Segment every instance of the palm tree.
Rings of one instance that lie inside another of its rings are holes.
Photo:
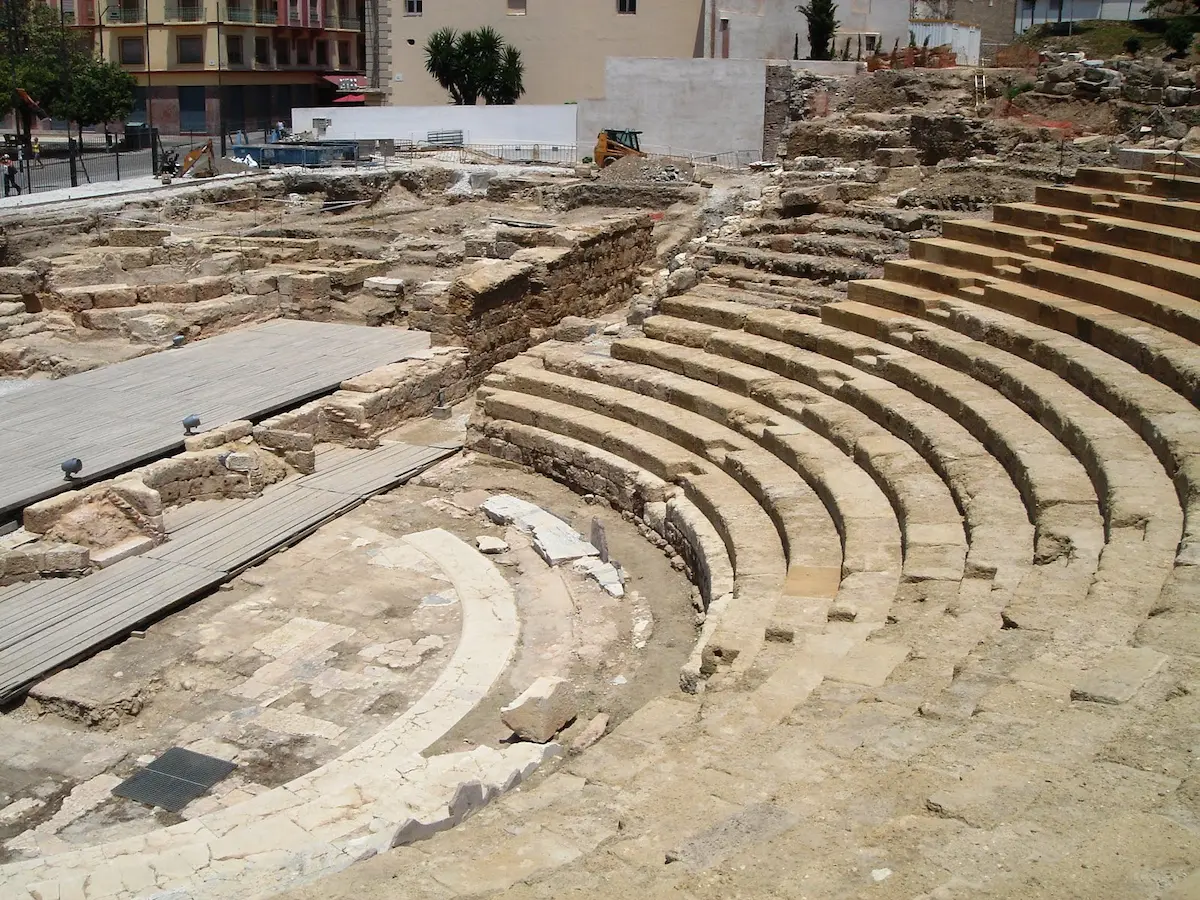
[[[524,93],[523,68],[520,51],[506,44],[497,31],[487,26],[459,34],[450,28],[441,28],[431,34],[425,46],[426,69],[450,95],[455,105],[475,105],[481,97],[489,104],[513,104]]]

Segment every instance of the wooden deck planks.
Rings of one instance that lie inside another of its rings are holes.
[[[330,391],[345,379],[412,356],[429,347],[428,334],[398,329],[282,320],[226,334],[177,349],[152,354],[55,381],[32,383],[18,390],[0,393],[0,520],[12,516],[28,504],[71,488],[58,468],[61,460],[74,456],[85,461],[80,483],[97,480],[182,447],[182,417],[195,412],[207,428],[242,418],[259,419]]]
[[[34,681],[121,638],[132,629],[162,615],[209,590],[277,548],[289,544],[372,495],[396,485],[456,451],[457,447],[423,447],[398,443],[386,443],[371,451],[338,448],[319,454],[317,473],[268,487],[260,498],[225,502],[172,532],[169,542],[82,579],[47,580],[0,588],[0,702],[14,696]]]

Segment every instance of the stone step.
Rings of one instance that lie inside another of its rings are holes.
[[[1200,301],[1188,298],[1200,297],[1200,293],[1183,293],[1154,285],[1149,279],[1171,266],[1186,267],[1182,262],[1147,254],[1145,278],[1139,278],[1136,271],[1124,278],[1064,258],[1095,255],[1101,266],[1117,252],[1114,248],[1061,238],[1054,244],[1054,259],[1036,259],[989,246],[944,238],[914,242],[911,248],[913,258],[977,272],[981,274],[1023,283],[1067,297],[1087,296],[1088,302],[1136,317],[1172,331],[1193,342],[1200,338]],[[1003,226],[973,228],[973,239],[1006,242],[1010,239]],[[1137,251],[1124,251],[1135,264]],[[1200,288],[1200,266],[1197,266],[1197,287]]]
[[[1195,231],[1200,229],[1200,202],[1172,201],[1140,195],[1117,192],[1103,192],[1091,189],[1069,186],[1038,185],[1035,189],[1035,201],[1043,206],[1124,218],[1152,225],[1161,225]]]
[[[706,279],[689,293],[723,299],[728,299],[773,308],[785,308],[800,312],[817,310],[823,303],[845,298],[844,291],[818,284],[810,280],[766,273],[734,266],[715,266],[704,274]]]
[[[1161,224],[1150,225],[1115,216],[1069,212],[1035,203],[998,204],[993,211],[995,222],[1027,230],[1031,235],[1043,232],[1065,235],[1187,261],[1200,260],[1200,232]]]
[[[824,256],[784,253],[747,247],[709,243],[703,251],[718,263],[727,263],[779,274],[811,279],[822,284],[833,284],[853,279],[873,277],[879,269],[866,263]]]
[[[1153,452],[1122,420],[1057,375],[1008,352],[929,321],[904,314],[889,307],[891,285],[887,282],[858,282],[853,284],[849,302],[828,305],[823,311],[822,321],[900,346],[975,378],[1009,399],[1042,425],[1075,455],[1092,479],[1108,531],[1120,528],[1141,528],[1144,533],[1148,552],[1164,547],[1173,555],[1181,533],[1182,517],[1175,491]],[[935,293],[902,285],[900,291],[920,292],[928,303],[937,302]],[[872,306],[877,296],[884,302]]]
[[[1021,492],[1032,521],[1036,522],[1039,559],[1070,552],[1092,559],[1103,541],[1103,529],[1094,489],[1082,466],[1044,427],[1034,421],[1008,399],[968,377],[908,351],[787,312],[751,310],[745,313],[741,326],[744,330],[826,356],[887,379],[957,419],[1002,463]],[[694,304],[676,296],[663,302],[663,313],[688,316],[698,313]],[[714,303],[699,313],[712,318]]]
[[[1007,584],[1016,583],[1033,558],[1033,527],[1017,489],[997,460],[954,419],[891,383],[837,361],[768,338],[663,315],[647,321],[648,346],[621,340],[616,354],[630,356],[651,352],[650,360],[664,367],[685,364],[673,361],[671,347],[688,347],[809,387],[865,415],[916,450],[949,488],[965,518],[969,537],[968,563],[976,570],[995,570],[997,579]],[[827,421],[833,429],[835,417],[824,413],[821,403],[810,403],[801,415],[818,429]],[[730,365],[729,388],[739,390],[736,373],[740,369]],[[693,364],[682,371],[698,378]],[[906,523],[909,515],[905,504],[901,504]],[[764,402],[772,395],[758,391]]]
[[[940,294],[974,302],[1079,339],[1150,376],[1180,394],[1192,403],[1200,405],[1200,348],[1175,334],[1130,316],[1032,287],[919,260],[890,262],[885,272],[887,280],[929,289]],[[914,304],[904,306],[903,311],[920,315],[920,303],[914,296]]]
[[[613,453],[667,481],[681,484],[687,497],[708,517],[724,541],[735,570],[735,596],[708,611],[714,622],[706,622],[702,663],[694,678],[734,664],[738,673],[749,669],[765,640],[765,634],[786,576],[786,562],[781,541],[769,515],[739,483],[716,466],[668,440],[594,412],[546,398],[493,387],[504,383],[505,373],[493,371],[479,395],[484,415],[504,419],[565,436]],[[520,357],[500,368],[521,367]]]
[[[932,320],[979,341],[986,342],[1057,374],[1121,419],[1146,443],[1173,481],[1184,515],[1183,535],[1179,549],[1179,560],[1190,559],[1200,550],[1200,441],[1188,423],[1194,411],[1193,404],[1150,376],[1094,345],[1016,316],[966,300],[885,282],[870,292],[870,302]]]
[[[820,233],[808,234],[787,234],[762,236],[749,239],[749,246],[779,253],[837,257],[861,261],[873,265],[879,265],[886,261],[903,255],[908,247],[885,242],[869,237]]]
[[[904,575],[914,581],[945,577],[957,580],[962,577],[965,550],[962,518],[946,485],[917,452],[854,408],[769,371],[700,350],[643,338],[617,340],[611,349],[614,358],[640,364],[637,369],[653,367],[675,375],[669,383],[675,392],[694,391],[687,381],[702,381],[713,395],[718,390],[758,401],[766,411],[774,411],[801,423],[831,443],[866,471],[889,499],[900,526],[905,552]],[[847,500],[821,479],[821,470],[803,474],[838,517],[844,516]],[[719,406],[708,407],[717,415],[736,407],[728,398]],[[725,420],[742,430],[745,426],[741,417],[726,415]]]
[[[255,322],[278,316],[280,308],[277,295],[227,295],[208,300],[181,304],[161,303],[140,304],[135,307],[84,310],[79,316],[82,327],[90,330],[117,332],[132,339],[152,343],[166,341],[190,326],[198,326],[202,331]]]
[[[842,235],[873,239],[886,244],[906,245],[907,239],[904,232],[872,220],[850,216],[838,216],[818,213],[778,220],[757,220],[741,229],[744,236],[757,235],[819,234]]]
[[[1111,167],[1080,167],[1076,170],[1074,184],[1079,187],[1107,190],[1127,191],[1133,193],[1149,193],[1153,183],[1151,176],[1145,173]]]

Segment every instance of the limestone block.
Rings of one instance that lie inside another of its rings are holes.
[[[257,295],[272,293],[278,289],[278,275],[270,272],[250,272],[234,280],[238,289],[248,294]]]
[[[699,284],[699,277],[697,271],[688,265],[675,270],[667,277],[667,296],[675,296],[684,293]]]
[[[43,550],[40,571],[50,573],[57,573],[80,572],[90,567],[90,553],[89,548],[74,544],[63,543],[49,545]]]
[[[215,448],[251,435],[254,429],[253,423],[247,420],[237,420],[198,434],[185,437],[184,442],[185,450],[192,452],[202,451]]]
[[[315,442],[315,435],[310,433],[258,426],[254,430],[255,441],[261,446],[276,450],[286,450],[309,451],[313,450]]]
[[[98,568],[105,568],[124,559],[141,554],[157,545],[153,537],[142,535],[135,535],[109,547],[92,550],[90,555],[92,564]]]
[[[306,451],[296,450],[284,451],[283,457],[285,462],[292,467],[303,474],[311,474],[316,471],[315,460],[315,452],[311,450]]]
[[[575,692],[571,682],[559,677],[548,676],[539,678],[514,701],[501,709],[501,720],[521,739],[545,744],[564,726],[574,718],[577,712]]]
[[[113,493],[132,506],[139,512],[148,517],[159,516],[163,513],[162,498],[158,491],[147,485],[136,477],[129,477],[120,479],[112,483],[109,488]]]
[[[875,166],[891,167],[914,166],[918,164],[917,150],[909,146],[900,148],[880,148],[875,152],[874,159]]]
[[[10,300],[0,295],[0,317],[5,317],[18,315],[24,313],[26,310],[24,303],[19,300]]]
[[[131,339],[148,343],[153,343],[165,340],[180,332],[181,323],[173,317],[168,315],[155,313],[130,319],[127,324],[128,332]]]
[[[278,289],[283,296],[298,300],[316,300],[329,298],[331,290],[329,275],[313,273],[290,273],[279,275],[278,280]]]
[[[403,279],[380,276],[376,276],[365,279],[364,284],[365,289],[374,293],[379,296],[394,298],[403,297],[405,284]]]
[[[139,302],[144,303],[166,303],[183,304],[195,302],[196,298],[196,286],[190,283],[181,284],[166,284],[144,285],[137,289]]]
[[[161,228],[114,228],[109,234],[109,245],[116,247],[151,247],[161,245],[163,241],[171,235],[170,229]]]
[[[1087,671],[1071,689],[1071,700],[1088,701],[1115,705],[1128,702],[1136,693],[1167,661],[1167,656],[1148,648],[1125,647],[1113,651],[1101,662]]]
[[[42,289],[43,279],[36,271],[23,267],[0,267],[0,294],[13,295],[22,295],[35,294]]]
[[[225,468],[230,472],[239,473],[248,473],[253,471],[258,468],[258,463],[257,459],[253,454],[232,452],[224,456],[223,460]]]
[[[213,275],[190,279],[188,283],[194,290],[194,299],[198,301],[212,299],[222,296],[231,292],[231,282],[229,278],[217,275]]]
[[[570,749],[574,752],[581,752],[594,744],[603,737],[607,729],[609,718],[607,714],[602,713],[595,716],[587,725],[571,742]]]
[[[505,552],[509,550],[509,544],[505,541],[494,536],[482,535],[476,538],[476,544],[477,548],[481,553],[488,554],[496,554]]]
[[[23,527],[28,531],[38,534],[43,534],[49,531],[62,516],[74,510],[86,501],[87,495],[84,491],[70,491],[38,502],[25,508],[23,515]]]

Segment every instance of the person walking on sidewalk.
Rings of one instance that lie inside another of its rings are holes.
[[[44,164],[41,157],[41,148],[39,138],[36,136],[32,138],[31,150],[34,162],[39,168],[44,167]]]
[[[0,159],[0,164],[4,169],[3,174],[4,192],[5,196],[9,196],[11,191],[15,191],[19,197],[21,193],[21,189],[17,181],[17,172],[15,164],[8,154],[4,154]]]

